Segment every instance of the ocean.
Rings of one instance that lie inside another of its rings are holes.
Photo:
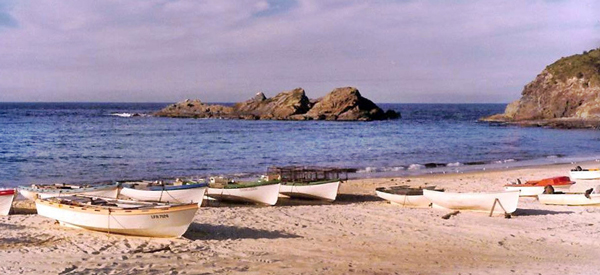
[[[180,177],[202,178],[218,175],[241,177],[253,177],[264,173],[269,166],[303,165],[332,166],[358,169],[351,177],[399,176],[432,173],[459,173],[470,170],[491,169],[553,163],[566,163],[600,158],[600,132],[595,130],[566,130],[539,128],[526,128],[477,122],[480,117],[502,112],[507,104],[379,104],[384,110],[391,109],[401,112],[403,119],[371,122],[283,121],[263,121],[162,118],[135,114],[147,114],[165,107],[168,103],[0,103],[0,186],[15,186],[36,183],[85,183],[131,179],[162,179]]]

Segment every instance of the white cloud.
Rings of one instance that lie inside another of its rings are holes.
[[[0,50],[3,54],[0,64],[0,101],[82,101],[175,101],[185,98],[199,98],[205,101],[242,101],[260,90],[272,95],[283,90],[304,86],[310,97],[318,97],[339,86],[357,86],[363,94],[377,102],[401,102],[510,101],[519,97],[522,87],[550,63],[559,58],[599,46],[600,36],[596,12],[600,7],[593,1],[537,1],[517,2],[495,1],[405,1],[300,1],[296,3],[258,0],[240,1],[47,1],[14,1],[7,12],[19,23],[17,27],[0,27]]]

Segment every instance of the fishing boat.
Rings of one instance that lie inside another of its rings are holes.
[[[12,203],[17,193],[14,189],[7,189],[4,188],[0,189],[0,216],[4,216],[9,214],[12,206]]]
[[[427,198],[423,196],[423,189],[442,191],[444,189],[435,189],[435,186],[419,187],[410,187],[405,185],[403,186],[394,186],[386,188],[384,187],[376,188],[376,195],[381,198],[388,201],[392,204],[399,205],[406,207],[422,208],[426,207],[430,207],[431,203]]]
[[[549,205],[560,205],[577,206],[596,205],[600,205],[600,186],[597,186],[596,188],[586,191],[586,193],[561,193],[563,192],[553,193],[539,194],[538,199],[541,203]]]
[[[518,183],[508,184],[504,186],[506,191],[511,191],[515,190],[520,191],[520,197],[531,196],[536,196],[543,193],[547,185],[548,186],[552,186],[554,190],[565,192],[567,192],[574,183],[570,178],[565,176],[556,177],[533,181],[528,181],[521,184],[519,180]]]
[[[303,198],[325,200],[329,201],[333,201],[336,199],[341,182],[342,181],[338,180],[329,181],[309,182],[290,182],[282,183],[278,193],[288,196],[292,198]]]
[[[153,237],[179,237],[185,233],[191,223],[198,208],[198,203],[182,204],[154,203],[85,196],[68,196],[64,197],[53,197],[45,199],[39,199],[35,201],[38,214],[42,216],[56,220],[62,225],[72,227],[118,234]]]
[[[155,182],[147,181],[138,181],[134,182],[121,182],[120,197],[143,201],[168,202],[177,203],[196,203],[201,205],[207,189],[208,185],[202,182],[191,182],[177,181],[173,183],[166,183],[162,181]]]
[[[55,184],[39,185],[34,184],[30,186],[19,186],[17,189],[19,193],[29,200],[34,200],[38,198],[44,198],[75,195],[84,195],[97,196],[111,198],[117,198],[118,192],[118,183],[102,184],[93,184],[79,185],[60,183]]]
[[[279,180],[247,182],[237,182],[217,183],[212,177],[206,196],[215,200],[238,201],[269,205],[275,205],[278,199],[280,184]]]
[[[463,210],[485,212],[491,212],[492,208],[494,208],[494,213],[513,213],[517,208],[519,197],[519,190],[494,193],[457,193],[443,192],[425,189],[423,191],[423,195],[432,202],[432,207],[434,208],[450,210]]]
[[[333,201],[337,198],[338,191],[342,180],[341,174],[345,174],[345,179],[348,178],[347,173],[357,171],[354,169],[323,167],[299,166],[288,166],[284,167],[269,167],[267,173],[267,177],[280,179],[281,183],[279,193],[292,198],[304,198]]]
[[[578,166],[574,169],[570,170],[570,177],[574,179],[585,180],[589,180],[600,179],[600,170],[599,168],[589,169],[583,169],[582,167]]]

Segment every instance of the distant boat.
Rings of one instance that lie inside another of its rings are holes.
[[[0,189],[0,216],[4,216],[9,214],[12,206],[12,203],[17,193],[14,189]]]
[[[563,193],[541,194],[538,195],[538,199],[541,203],[549,205],[566,205],[573,206],[600,205],[600,185],[595,188],[589,190],[585,193]]]
[[[327,180],[329,181],[310,182],[306,183],[290,182],[282,183],[279,190],[279,193],[293,198],[305,198],[332,201],[336,199],[341,181],[339,180]]]
[[[490,212],[496,200],[501,202],[494,207],[494,213],[511,213],[517,210],[519,198],[519,191],[509,191],[494,193],[457,193],[443,192],[431,190],[423,190],[424,196],[430,200],[433,208],[452,210],[462,210],[486,212]]]
[[[153,203],[111,199],[86,196],[69,196],[57,198],[39,199],[35,201],[38,214],[58,221],[62,225],[77,228],[120,234],[153,237],[179,237],[185,233],[190,225],[199,206],[197,203],[183,204]]]
[[[264,181],[233,183],[229,183],[216,185],[214,181],[209,186],[207,193],[208,197],[218,200],[239,201],[269,205],[275,205],[277,202],[279,193],[280,185],[279,181]]]
[[[578,166],[574,169],[570,170],[570,177],[574,179],[585,180],[587,180],[600,179],[600,169],[597,168],[593,169],[584,169],[579,166]]]
[[[430,200],[423,196],[423,189],[442,191],[444,189],[435,189],[435,186],[420,187],[416,188],[415,187],[411,187],[404,185],[406,186],[394,186],[386,188],[384,187],[376,188],[376,195],[379,197],[388,201],[392,204],[400,205],[406,207],[410,207],[421,208],[428,207],[432,204]]]
[[[543,193],[547,186],[552,186],[553,189],[559,191],[567,192],[574,183],[570,178],[565,176],[557,177],[550,178],[534,181],[528,181],[524,183],[520,183],[508,184],[504,186],[506,191],[511,191],[515,190],[520,191],[520,197],[529,196],[536,196]]]
[[[102,184],[93,185],[89,184],[83,185],[78,185],[60,183],[56,184],[39,185],[23,186],[19,186],[17,189],[19,193],[29,200],[34,200],[38,198],[45,198],[61,196],[80,195],[87,195],[113,198],[117,198],[118,192],[118,183]]]
[[[181,185],[168,184],[160,182],[160,183],[145,181],[140,181],[136,182],[125,182],[121,183],[120,196],[142,201],[168,202],[179,203],[197,203],[201,205],[208,186],[206,183],[190,182],[181,183]]]

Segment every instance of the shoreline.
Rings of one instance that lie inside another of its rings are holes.
[[[159,239],[114,235],[62,227],[51,220],[25,211],[27,202],[18,200],[19,214],[0,218],[0,226],[5,234],[0,239],[0,256],[6,262],[0,269],[4,273],[45,274],[70,273],[195,274],[199,273],[244,274],[346,274],[456,274],[460,273],[487,274],[588,274],[597,267],[596,260],[600,255],[600,242],[597,238],[597,227],[600,223],[600,207],[543,206],[533,198],[521,198],[518,209],[511,219],[463,211],[447,220],[441,218],[447,211],[405,208],[381,200],[374,195],[375,188],[396,185],[436,185],[450,192],[490,192],[502,190],[502,185],[517,179],[536,179],[568,174],[573,164],[552,164],[538,166],[448,174],[430,174],[414,176],[346,180],[341,186],[338,199],[332,203],[298,200],[283,200],[273,207],[223,203],[200,208],[192,224],[182,239]],[[598,185],[600,181],[577,181],[576,190]],[[598,166],[597,161],[587,161],[577,164]]]

